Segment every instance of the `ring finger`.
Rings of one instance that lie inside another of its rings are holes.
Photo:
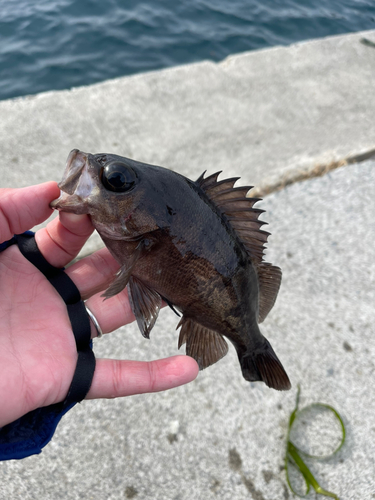
[[[109,333],[135,320],[131,307],[129,303],[127,290],[125,289],[117,295],[105,300],[101,297],[101,292],[94,295],[87,300],[85,304],[90,310],[96,319],[103,333],[104,334]],[[90,320],[91,326],[91,338],[99,336],[92,320]]]

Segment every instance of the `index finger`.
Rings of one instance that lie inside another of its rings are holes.
[[[56,182],[51,181],[41,184],[23,188],[11,189],[0,189],[0,243],[8,240],[12,238],[14,234],[20,234],[45,220],[52,214],[52,210],[49,205],[52,200],[59,196],[60,191]]]

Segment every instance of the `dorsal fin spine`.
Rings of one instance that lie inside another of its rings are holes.
[[[204,176],[206,172],[206,170],[204,171],[203,172],[197,180],[196,182],[199,186],[200,184],[204,179]]]
[[[258,198],[245,197],[248,191],[251,187],[234,187],[235,182],[239,180],[239,176],[218,181],[217,179],[221,171],[204,178],[204,175],[200,176],[196,184],[205,194],[209,201],[213,204],[229,225],[245,248],[251,260],[255,266],[259,266],[263,261],[264,245],[267,241],[269,233],[260,229],[265,222],[259,220],[259,216],[265,211],[253,207],[256,202],[261,200]]]
[[[249,190],[253,188],[253,186],[244,186],[242,187],[235,187],[226,189],[222,191],[222,192],[212,196],[212,199],[214,199],[219,196],[223,196],[229,193],[236,193],[240,194],[241,192],[245,194],[246,195]],[[254,200],[259,201],[259,198],[251,198]]]

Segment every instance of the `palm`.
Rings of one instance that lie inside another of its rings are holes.
[[[22,257],[15,245],[4,252],[0,264],[1,281],[0,286],[0,326],[2,345],[0,353],[0,365],[6,378],[0,379],[4,386],[2,392],[4,399],[16,401],[22,414],[35,408],[51,404],[64,399],[74,372],[76,359],[76,348],[65,306],[58,294],[39,271]]]

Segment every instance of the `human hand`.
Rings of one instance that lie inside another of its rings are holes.
[[[50,405],[64,400],[71,384],[77,361],[77,350],[66,307],[60,296],[39,270],[23,257],[16,245],[12,245],[0,254],[0,427],[39,407]],[[136,394],[166,390],[192,381],[198,374],[198,364],[189,356],[174,356],[169,358],[146,362],[104,359],[97,359],[95,372],[87,399],[102,398],[112,398]],[[106,249],[102,249],[72,265],[65,271],[77,286],[83,299],[87,299],[87,305],[96,317],[104,333],[108,333],[134,320],[129,303],[126,290],[106,301],[104,307],[100,291],[106,288],[119,267]],[[20,189],[0,189],[0,243],[5,241],[46,220],[52,212],[48,204],[61,193],[55,182],[47,183]],[[87,215],[76,215],[61,212],[59,216],[34,235],[40,251],[50,264],[56,267],[64,267],[74,259],[94,229]],[[92,325],[92,337],[97,335]]]

